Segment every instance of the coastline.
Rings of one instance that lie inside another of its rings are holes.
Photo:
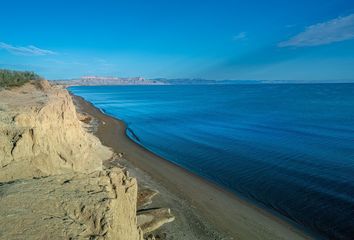
[[[209,182],[194,174],[154,154],[133,141],[126,134],[126,126],[124,122],[103,113],[102,111],[80,97],[72,94],[75,103],[78,104],[82,111],[90,115],[99,120],[96,133],[94,133],[101,141],[105,145],[112,148],[115,152],[123,153],[125,159],[135,167],[148,175],[164,187],[185,201],[207,222],[216,227],[218,231],[222,232],[231,237],[230,239],[270,239],[274,240],[279,239],[311,239],[311,238],[287,222],[258,207],[243,200],[213,183]],[[189,211],[187,207],[184,211]]]

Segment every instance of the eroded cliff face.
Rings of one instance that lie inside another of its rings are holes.
[[[112,152],[107,148],[101,145],[98,139],[84,130],[76,115],[76,111],[70,96],[66,90],[57,88],[50,88],[45,91],[38,89],[32,85],[28,85],[14,91],[4,91],[0,92],[1,105],[0,118],[0,169],[0,180],[15,179],[37,176],[43,176],[68,172],[72,171],[89,173],[93,171],[102,169],[102,161],[108,159],[112,156]]]
[[[90,174],[64,174],[35,179],[20,180],[0,185],[0,191],[3,195],[0,200],[0,227],[0,239],[99,239],[136,240],[141,239],[142,232],[136,226],[136,205],[137,187],[135,179],[129,178],[119,169],[97,171]]]
[[[75,108],[70,96],[66,90],[60,88],[50,87],[45,83],[44,87],[39,88],[29,84],[17,89],[0,91],[0,224],[0,239],[97,239],[142,240],[142,232],[137,226],[136,214],[137,192],[137,184],[135,179],[130,177],[120,168],[103,169],[102,162],[112,157],[112,151],[108,148],[103,146],[98,139],[84,130],[83,125],[77,118]]]

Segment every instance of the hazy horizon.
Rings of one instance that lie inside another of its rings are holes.
[[[176,81],[181,80],[186,81],[190,80],[191,81],[206,81],[225,82],[223,81],[233,82],[238,83],[236,82],[245,83],[249,82],[252,83],[354,83],[354,79],[345,80],[341,79],[337,79],[335,80],[331,79],[315,80],[307,80],[295,79],[291,80],[291,79],[286,80],[278,79],[271,80],[261,79],[218,79],[196,78],[163,78],[159,77],[153,78],[146,78],[142,76],[119,76],[97,75],[93,75],[91,76],[85,75],[77,77],[72,77],[60,79],[49,79],[47,80],[54,81],[64,81],[77,80],[82,79],[86,77],[109,78],[118,78],[127,79],[132,78],[130,79],[142,77],[147,80],[155,80]]]

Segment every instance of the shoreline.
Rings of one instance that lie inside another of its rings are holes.
[[[124,158],[135,167],[139,169],[148,175],[164,187],[189,203],[191,208],[195,208],[202,218],[221,232],[233,237],[230,239],[258,239],[262,240],[291,239],[312,239],[311,237],[284,220],[255,205],[248,202],[238,197],[234,194],[213,183],[206,180],[173,163],[162,158],[151,152],[129,138],[126,134],[126,126],[124,122],[108,115],[83,98],[75,95],[71,93],[76,103],[80,106],[81,110],[99,120],[96,133],[94,133],[101,141],[105,145],[112,148],[115,152],[124,154]]]

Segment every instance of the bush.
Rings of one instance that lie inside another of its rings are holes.
[[[11,87],[20,86],[32,80],[41,80],[44,79],[35,73],[30,71],[19,71],[5,70],[1,70],[0,68],[0,88],[3,87],[8,88],[6,87]]]

